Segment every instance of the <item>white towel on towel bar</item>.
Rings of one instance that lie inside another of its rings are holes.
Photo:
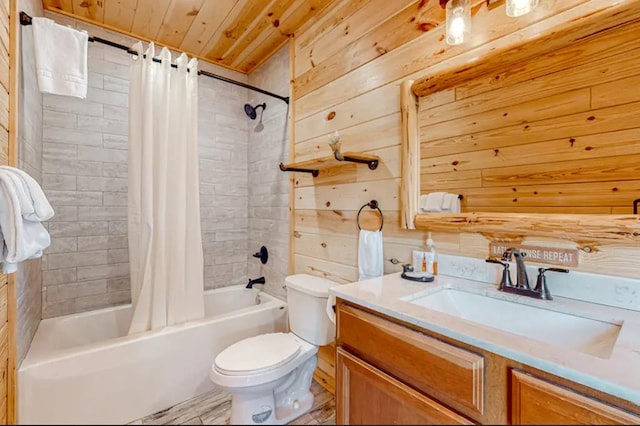
[[[446,192],[433,192],[428,194],[425,198],[422,199],[423,203],[421,207],[424,212],[442,212],[443,208]]]
[[[41,92],[82,98],[86,98],[88,81],[87,62],[88,34],[83,31],[79,31],[72,28],[56,24],[53,20],[46,18],[32,17],[37,77],[39,86]]]
[[[359,236],[358,257],[359,281],[382,276],[384,272],[383,247],[382,231],[376,231],[360,230]]]
[[[35,214],[35,205],[29,201],[31,193],[20,177],[15,172],[3,167],[0,170],[0,245],[2,251],[0,260],[3,264],[2,268],[4,273],[11,273],[17,271],[17,263],[25,260],[42,256],[43,250],[50,245],[50,237],[47,231],[40,221],[25,220],[22,210],[22,206],[32,211],[31,216]]]
[[[448,213],[460,213],[460,200],[458,194],[447,193],[444,198],[442,211]]]

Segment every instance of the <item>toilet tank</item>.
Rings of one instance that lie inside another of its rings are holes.
[[[326,311],[327,307],[328,291],[330,287],[339,285],[338,283],[319,277],[306,274],[296,274],[286,278],[288,312],[289,316],[289,325],[292,332],[309,343],[320,346],[333,342],[335,337],[335,325],[329,318]]]

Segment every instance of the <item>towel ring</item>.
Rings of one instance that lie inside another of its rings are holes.
[[[359,210],[357,216],[357,226],[359,230],[363,230],[362,229],[359,222],[360,215],[363,209],[368,206],[372,209],[377,209],[380,214],[381,218],[381,223],[380,227],[378,231],[381,231],[383,227],[384,221],[383,213],[379,207],[377,200],[371,200],[370,202],[363,205]]]

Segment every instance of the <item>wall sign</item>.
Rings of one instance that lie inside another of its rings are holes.
[[[490,257],[501,258],[507,248],[517,248],[522,252],[526,253],[526,260],[539,263],[568,266],[577,266],[579,257],[578,249],[571,249],[548,247],[540,247],[527,245],[498,243],[489,243],[489,253]]]

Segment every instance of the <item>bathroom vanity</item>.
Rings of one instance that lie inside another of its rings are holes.
[[[500,293],[492,286],[458,278],[439,276],[433,284],[409,283],[395,274],[331,289],[337,298],[336,417],[338,424],[600,424],[640,424],[640,351],[638,312],[562,298],[551,301],[527,300],[521,297]]]

